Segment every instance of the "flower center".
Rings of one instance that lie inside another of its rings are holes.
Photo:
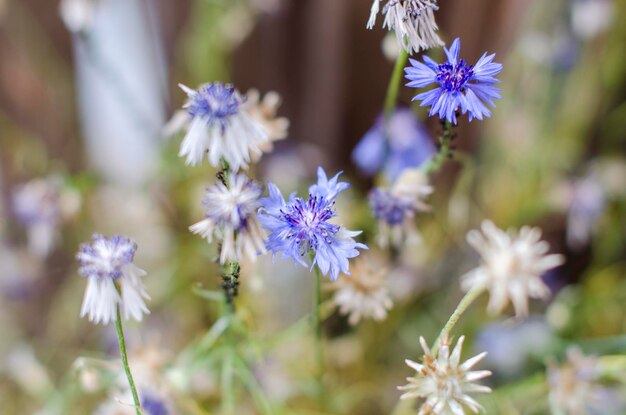
[[[203,202],[205,209],[205,217],[210,218],[218,224],[231,226],[238,231],[247,228],[249,217],[255,213],[259,206],[258,199],[262,191],[259,185],[255,182],[242,175],[236,175],[231,180],[231,188],[228,188],[220,183],[208,189]]]
[[[451,92],[463,92],[466,85],[474,73],[473,70],[473,65],[466,65],[466,61],[462,59],[454,66],[448,62],[438,65],[438,72],[436,78],[437,82],[441,85],[441,87]]]
[[[101,235],[95,235],[93,244],[83,244],[78,252],[77,257],[81,265],[79,271],[83,276],[88,277],[119,279],[122,275],[122,268],[126,265],[132,263],[137,248],[136,244],[127,238],[117,235],[107,238]]]
[[[232,85],[225,85],[221,83],[211,83],[200,87],[196,94],[190,100],[187,110],[192,117],[202,117],[207,119],[209,123],[216,123],[222,125],[226,122],[227,118],[237,113],[242,100],[238,95],[235,89]]]
[[[322,196],[317,196],[309,195],[308,199],[296,198],[295,201],[282,212],[291,230],[287,236],[289,238],[294,238],[300,249],[300,254],[303,255],[310,249],[317,249],[319,242],[323,242],[330,245],[333,241],[333,237],[339,230],[340,226],[327,221],[336,215],[331,205]]]

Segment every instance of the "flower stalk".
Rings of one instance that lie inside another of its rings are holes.
[[[227,262],[223,268],[222,276],[222,283],[221,285],[224,292],[227,307],[232,311],[234,308],[234,300],[238,293],[238,289],[239,283],[238,279],[240,270],[240,265],[236,262]]]
[[[238,262],[231,261],[227,261],[222,268],[222,282],[221,286],[224,292],[227,307],[231,312],[234,311],[234,299],[238,293],[240,266]],[[223,183],[227,188],[230,184],[230,167],[228,162],[223,157],[221,160],[221,170],[216,175],[217,179]]]
[[[439,150],[424,167],[424,170],[427,175],[432,175],[440,170],[446,160],[452,157],[450,144],[455,135],[453,128],[453,124],[443,119],[441,123],[442,124],[443,130],[441,135],[438,139]]]
[[[323,338],[322,326],[321,305],[322,299],[321,288],[322,274],[318,267],[316,267],[315,281],[314,314],[313,312],[314,322],[315,342],[316,368],[316,376],[318,380],[318,385],[321,396],[324,388],[323,387],[324,361]]]
[[[442,341],[448,338],[452,330],[462,315],[475,300],[483,293],[484,289],[483,287],[475,287],[466,293],[464,297],[460,301],[456,308],[442,329],[433,346],[433,353],[436,352]]]
[[[395,109],[399,91],[400,84],[402,79],[403,70],[408,58],[408,53],[403,49],[397,57],[387,90],[384,106],[384,114],[386,119],[389,118]]]
[[[120,309],[120,305],[118,303],[116,313],[116,319],[115,324],[119,347],[123,365],[125,372],[129,385],[131,392],[133,398],[136,415],[141,415],[141,405],[136,388],[129,365],[128,360],[122,324]]]

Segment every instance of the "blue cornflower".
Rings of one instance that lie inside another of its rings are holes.
[[[323,169],[318,167],[318,183],[310,186],[308,198],[296,197],[295,193],[290,195],[288,202],[284,199],[279,189],[273,183],[268,183],[269,197],[261,199],[262,207],[258,216],[261,223],[270,233],[265,246],[275,254],[281,253],[283,258],[290,257],[304,266],[308,265],[302,257],[312,249],[314,256],[312,267],[317,265],[324,275],[330,274],[331,281],[337,279],[340,273],[349,274],[349,259],[359,255],[358,249],[367,249],[366,245],[356,242],[353,238],[361,231],[351,231],[329,221],[337,215],[334,207],[336,195],[349,187],[348,183],[338,181],[339,173],[329,180]]]
[[[501,72],[502,64],[492,62],[496,54],[484,54],[475,65],[468,65],[464,59],[459,60],[460,44],[460,39],[456,38],[450,49],[444,48],[447,58],[446,62],[439,64],[425,55],[423,63],[410,59],[410,67],[405,68],[406,78],[410,81],[407,86],[417,88],[422,88],[434,83],[438,84],[438,88],[417,95],[412,100],[421,100],[421,106],[431,106],[430,116],[438,114],[440,118],[456,125],[456,117],[455,113],[458,109],[464,114],[469,112],[469,121],[475,118],[482,120],[484,115],[489,118],[491,114],[485,103],[495,107],[493,100],[499,98],[499,89],[493,85],[499,82],[494,76]]]
[[[352,156],[353,161],[361,171],[371,176],[382,170],[390,181],[394,181],[405,169],[418,167],[437,151],[427,131],[412,111],[407,108],[397,108],[386,122],[381,114],[375,124],[363,137],[353,151]]]
[[[253,156],[258,158],[262,152],[261,147],[265,145],[268,140],[267,134],[261,125],[251,119],[247,113],[242,108],[244,100],[232,85],[217,82],[201,85],[197,91],[179,83],[180,88],[188,95],[188,99],[184,106],[190,118],[190,125],[181,145],[179,156],[185,156],[187,164],[195,165],[200,163],[207,154],[210,163],[215,167],[220,163],[220,159],[226,160],[234,172],[240,168],[247,168]]]

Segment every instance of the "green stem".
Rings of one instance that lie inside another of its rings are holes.
[[[321,306],[321,284],[322,276],[318,267],[316,265],[315,299],[314,320],[314,324],[316,343],[316,351],[317,371],[318,381],[321,389],[322,387],[322,379],[324,372],[324,365],[323,342],[322,329]]]
[[[221,375],[222,407],[222,413],[229,415],[235,413],[235,392],[234,379],[235,365],[237,357],[237,352],[234,334],[234,321],[235,317],[234,308],[232,303],[226,296],[224,307],[224,317],[226,320],[225,336],[226,346],[226,351],[223,362]]]
[[[390,117],[396,106],[397,99],[402,76],[403,69],[408,58],[408,53],[403,49],[397,57],[387,90],[384,106],[384,114],[386,119]]]
[[[234,414],[235,408],[234,381],[234,361],[235,359],[233,350],[228,349],[224,357],[221,376],[222,390],[222,413],[229,415]]]
[[[222,287],[227,305],[231,314],[234,310],[234,300],[238,293],[239,280],[238,279],[239,277],[240,267],[238,262],[232,262],[228,261],[222,268]]]
[[[318,266],[315,266],[315,291],[313,316],[314,322],[315,342],[316,372],[318,400],[324,405],[326,404],[325,390],[323,382],[323,379],[325,367],[324,361],[323,338],[322,325],[321,304],[322,300],[321,285],[323,276]],[[314,251],[311,251],[311,260],[313,261],[315,257]]]
[[[474,300],[480,296],[485,289],[481,287],[473,288],[465,294],[441,331],[435,342],[433,346],[433,354],[437,350],[439,346],[441,341],[449,337],[451,331],[459,320],[461,316],[474,301]]]
[[[221,168],[217,173],[216,175],[218,180],[222,182],[224,186],[228,187],[230,182],[230,167],[228,162],[223,158],[220,159],[220,164]]]
[[[224,318],[226,318],[225,338],[227,343],[227,351],[223,363],[221,376],[222,388],[222,412],[225,414],[233,414],[235,410],[234,368],[235,361],[237,354],[235,337],[234,336],[234,326],[235,316],[234,299],[237,294],[239,267],[238,262],[228,262],[224,265],[222,275],[223,281],[222,286],[224,293]]]
[[[431,159],[423,168],[426,174],[431,175],[439,171],[446,159],[448,159],[450,155],[450,143],[452,139],[453,135],[453,127],[451,123],[446,120],[443,126],[443,131],[439,139],[439,152],[434,156]]]
[[[122,327],[122,323],[120,310],[120,306],[118,303],[117,308],[116,320],[115,324],[122,361],[125,372],[130,388],[133,397],[136,415],[141,415],[141,406],[133,378],[129,367],[127,354],[124,336]]]
[[[236,365],[238,375],[247,387],[253,398],[256,401],[261,413],[268,415],[273,415],[275,412],[270,402],[263,389],[259,384],[253,373],[250,370],[245,362],[240,358],[236,358]]]

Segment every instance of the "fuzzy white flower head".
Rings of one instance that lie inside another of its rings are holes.
[[[386,4],[382,7],[382,12],[385,16],[383,26],[395,31],[396,37],[398,42],[408,53],[419,52],[420,50],[443,45],[443,43],[437,34],[438,27],[435,21],[434,15],[434,11],[438,10],[437,0],[379,0],[374,0],[371,8],[370,15],[367,25],[367,29],[372,29],[375,24],[377,16],[380,10],[380,2],[386,1]]]
[[[143,314],[150,313],[143,299],[150,299],[141,278],[146,275],[145,271],[134,265],[133,261],[137,246],[135,242],[126,237],[119,235],[114,235],[108,238],[100,234],[94,234],[92,244],[86,243],[82,244],[76,257],[80,264],[79,273],[88,280],[81,311],[81,317],[88,316],[89,320],[97,324],[101,323],[105,325],[116,319],[117,307],[119,305],[122,313],[127,320],[131,317],[138,321],[142,320]]]
[[[418,169],[406,169],[390,189],[378,188],[373,189],[369,195],[370,206],[379,224],[378,242],[382,247],[386,247],[390,239],[393,246],[399,247],[408,241],[419,241],[419,235],[414,222],[415,213],[429,211],[430,207],[425,203],[425,198],[433,192],[433,188],[429,185],[427,175]]]
[[[548,363],[547,379],[550,387],[549,400],[552,412],[556,414],[577,415],[584,415],[590,413],[590,409],[594,408],[600,411],[592,413],[602,413],[602,405],[608,396],[603,391],[602,386],[598,383],[599,371],[598,359],[592,356],[584,356],[578,347],[570,347],[567,351],[567,361],[560,366],[553,362]],[[610,412],[607,406],[607,413]]]
[[[549,244],[541,239],[541,232],[539,228],[524,227],[518,232],[511,230],[506,232],[498,228],[490,221],[486,220],[481,225],[482,232],[475,230],[470,231],[467,236],[467,242],[482,256],[482,265],[461,277],[461,285],[463,290],[468,291],[475,287],[487,289],[490,293],[488,308],[489,312],[496,314],[502,312],[511,300],[517,317],[526,317],[528,313],[528,297],[544,299],[549,296],[550,290],[540,277],[547,271],[564,263],[564,256],[557,254],[548,254]]]
[[[476,381],[490,376],[492,372],[485,370],[470,370],[487,355],[485,351],[461,363],[461,352],[465,336],[461,336],[450,353],[450,343],[444,339],[435,354],[431,351],[424,338],[420,336],[420,343],[424,351],[422,363],[406,360],[406,364],[417,372],[415,377],[407,377],[408,384],[397,388],[405,392],[400,399],[425,399],[417,415],[442,414],[465,415],[465,407],[476,413],[480,411],[481,406],[470,394],[492,392],[489,387],[473,383]]]
[[[288,134],[289,120],[284,117],[277,117],[277,113],[282,101],[280,95],[273,91],[268,92],[261,98],[259,91],[255,89],[251,89],[246,94],[246,99],[242,104],[242,110],[247,113],[250,118],[260,126],[268,136],[268,140],[262,143],[259,147],[264,153],[272,152],[275,142],[286,138]],[[256,161],[258,155],[252,155],[253,161]]]
[[[179,86],[188,96],[188,100],[184,106],[191,118],[190,125],[181,145],[179,156],[186,156],[186,163],[190,165],[199,165],[207,152],[209,162],[216,168],[223,158],[234,172],[241,168],[246,169],[252,157],[259,158],[262,152],[261,148],[268,140],[268,136],[261,125],[253,121],[241,107],[243,100],[232,85],[217,82],[203,85],[197,91],[179,83]]]
[[[210,243],[215,234],[221,242],[220,260],[222,264],[227,261],[239,261],[245,256],[254,261],[257,255],[266,253],[264,241],[265,235],[257,219],[256,212],[260,206],[259,198],[262,194],[262,187],[244,174],[234,174],[229,179],[228,188],[223,182],[218,182],[207,189],[203,202],[205,209],[205,219],[191,226],[190,231],[203,237]]]
[[[366,254],[358,257],[354,263],[350,276],[345,274],[328,286],[335,292],[332,300],[339,309],[340,313],[344,315],[349,315],[348,321],[351,325],[355,325],[362,319],[372,318],[377,321],[385,320],[388,311],[393,307],[386,277],[387,271],[383,263],[372,256]]]

